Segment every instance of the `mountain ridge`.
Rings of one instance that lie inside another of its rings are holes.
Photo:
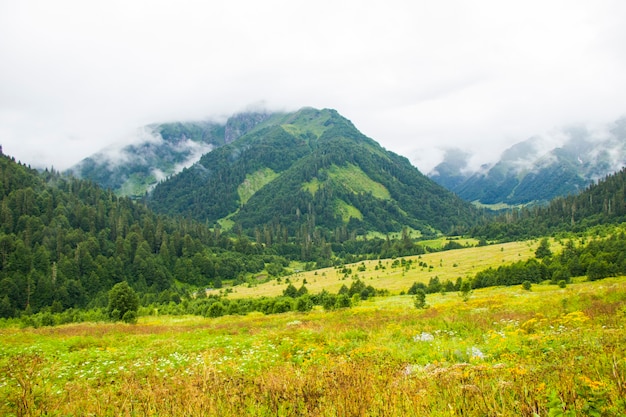
[[[201,221],[215,222],[226,219],[237,224],[245,230],[279,224],[287,228],[291,234],[311,233],[318,225],[325,230],[348,229],[362,233],[372,230],[381,232],[398,231],[407,226],[425,233],[447,231],[457,225],[445,219],[457,213],[465,219],[461,224],[468,225],[472,208],[419,172],[407,159],[384,149],[378,143],[359,132],[353,124],[334,110],[305,108],[296,112],[273,115],[237,140],[204,155],[197,163],[158,185],[146,201],[155,210],[170,214],[184,214]],[[242,185],[258,172],[269,173],[272,177],[242,203],[238,192]],[[352,180],[368,183],[369,187],[374,186],[376,193],[368,192],[357,184],[348,184]],[[389,199],[379,199],[383,189],[387,189]]]
[[[122,145],[112,145],[81,161],[66,171],[80,178],[91,179],[103,187],[112,189],[117,195],[141,198],[160,181],[192,165],[199,160],[201,156],[216,148],[233,141],[245,134],[271,115],[265,112],[236,113],[224,122],[202,121],[159,123],[151,124],[137,130],[134,143]]]
[[[561,145],[548,146],[549,139],[536,136],[514,145],[504,151],[496,163],[482,166],[477,170],[468,169],[469,153],[458,149],[448,150],[443,161],[428,174],[430,178],[454,192],[465,200],[488,205],[505,204],[512,205],[543,204],[557,197],[578,193],[591,183],[626,166],[626,118],[621,118],[603,129],[595,130],[584,127],[574,127],[561,130],[557,135],[562,136]]]

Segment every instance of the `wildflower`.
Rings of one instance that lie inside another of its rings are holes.
[[[467,355],[471,358],[483,359],[485,358],[485,354],[478,348],[473,346],[468,348],[467,349]]]
[[[461,390],[473,393],[480,393],[481,391],[479,387],[473,384],[465,384],[461,386]]]
[[[581,382],[593,390],[597,390],[605,387],[605,383],[601,381],[596,381],[584,375],[578,378]]]
[[[434,340],[434,336],[430,333],[426,332],[423,332],[419,334],[415,336],[414,335],[413,341],[416,342],[430,342]]]

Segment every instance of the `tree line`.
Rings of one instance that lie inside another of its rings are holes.
[[[293,237],[283,225],[265,226],[250,237],[239,229],[233,234],[224,233],[218,225],[210,225],[182,216],[157,215],[143,204],[102,189],[92,182],[61,175],[53,170],[38,172],[5,155],[0,155],[0,317],[11,317],[45,310],[56,311],[102,307],[107,306],[107,293],[115,284],[125,281],[140,295],[142,305],[179,299],[190,288],[219,288],[226,282],[237,285],[251,279],[271,279],[284,275],[291,260],[305,261],[307,269],[384,256],[397,256],[421,253],[425,250],[405,233],[402,240],[379,239],[353,240],[355,236],[342,227],[337,228],[338,239],[313,227],[309,230],[305,226]]]
[[[490,218],[483,219],[482,223],[470,229],[470,234],[476,237],[492,240],[511,241],[551,235],[562,232],[582,232],[596,225],[621,223],[626,221],[626,168],[622,168],[619,172],[608,175],[596,183],[590,184],[582,193],[556,198],[547,205],[507,210],[494,219]]]

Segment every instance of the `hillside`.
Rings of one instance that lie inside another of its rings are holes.
[[[626,221],[626,167],[618,172],[609,175],[588,187],[578,194],[555,198],[549,204],[528,209],[512,210],[496,218],[474,228],[471,232],[473,236],[487,239],[510,240],[516,240],[539,236],[543,236],[565,231],[582,232],[593,226],[605,224],[618,224]]]
[[[384,149],[374,141],[360,133],[351,122],[332,110],[319,110],[307,108],[294,113],[274,115],[237,140],[203,156],[198,163],[156,186],[148,200],[149,206],[159,212],[186,215],[211,224],[225,220],[250,233],[267,235],[266,242],[283,238],[285,233],[302,237],[319,231],[335,238],[374,231],[386,233],[409,227],[423,234],[444,233],[471,225],[477,213],[473,208],[423,175],[406,159]]]
[[[591,183],[626,166],[626,118],[618,120],[609,126],[594,130],[583,127],[564,129],[556,134],[563,142],[557,146],[550,145],[554,138],[537,136],[517,144],[506,150],[495,164],[484,166],[475,172],[468,168],[469,153],[458,150],[449,150],[444,160],[428,174],[431,179],[453,191],[465,200],[488,205],[502,204],[519,205],[534,203],[544,204],[555,198],[575,194],[583,190]]]
[[[74,308],[101,307],[107,303],[106,293],[118,282],[127,281],[142,297],[142,302],[178,300],[191,288],[198,286],[220,286],[222,280],[235,280],[247,274],[262,272],[271,263],[279,273],[288,261],[274,254],[264,254],[261,248],[243,240],[237,241],[193,221],[158,216],[143,205],[100,188],[92,182],[64,177],[55,172],[39,172],[17,163],[13,158],[0,154],[0,319],[43,310],[57,312]]]
[[[117,195],[141,198],[159,182],[198,161],[201,156],[215,148],[231,142],[244,134],[270,115],[266,113],[241,113],[231,117],[224,123],[207,121],[166,123],[150,125],[138,130],[132,144],[112,145],[83,160],[67,171],[80,178],[91,180],[103,188],[113,190]]]

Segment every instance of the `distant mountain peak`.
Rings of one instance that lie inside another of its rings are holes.
[[[67,170],[78,177],[91,179],[105,188],[110,188],[118,194],[139,198],[149,191],[159,182],[193,165],[205,154],[244,135],[271,116],[270,112],[247,112],[235,114],[223,123],[207,121],[156,123],[137,129],[130,143],[119,143],[108,147],[81,161]]]
[[[446,152],[444,160],[429,173],[429,177],[468,201],[475,201],[485,204],[494,204],[505,203],[514,205],[547,202],[555,197],[579,192],[590,183],[618,171],[626,165],[626,118],[622,118],[609,125],[594,129],[583,126],[568,127],[555,132],[550,136],[535,136],[514,145],[504,151],[498,161],[480,170],[468,171],[453,166],[460,163],[465,168],[471,155],[458,152]]]
[[[232,142],[247,133],[259,124],[271,117],[272,113],[268,112],[246,112],[242,113],[238,113],[228,118],[228,119],[225,125],[224,136],[224,143],[227,144]]]

